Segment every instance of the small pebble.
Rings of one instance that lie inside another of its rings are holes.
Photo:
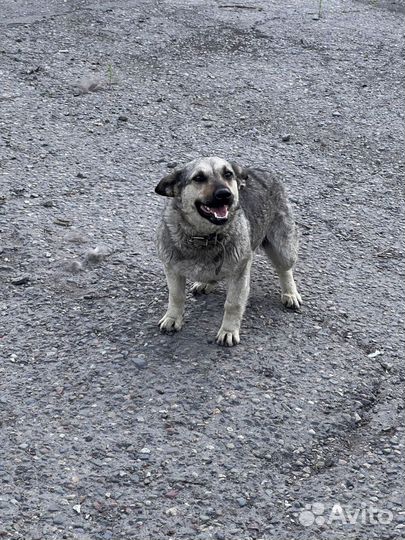
[[[30,281],[30,277],[27,275],[23,275],[25,276],[21,276],[11,279],[11,284],[15,285],[17,286],[26,284]]]
[[[119,121],[126,122],[128,121],[128,117],[124,115],[120,115],[118,118]]]
[[[281,139],[283,142],[287,142],[290,141],[291,137],[291,135],[289,134],[285,134],[283,135],[282,135]]]
[[[245,507],[247,504],[247,500],[245,498],[241,497],[236,499],[237,502],[240,507]]]
[[[61,217],[57,217],[54,221],[55,224],[61,226],[66,227],[70,227],[72,224],[71,220],[67,218]]]
[[[383,352],[379,350],[377,350],[367,355],[369,359],[370,358],[374,358],[378,356],[383,354]]]
[[[132,359],[133,364],[139,369],[144,369],[146,368],[148,364],[146,358],[142,355],[140,355]]]
[[[381,367],[387,371],[390,371],[392,369],[393,365],[391,363],[385,362],[381,362]]]

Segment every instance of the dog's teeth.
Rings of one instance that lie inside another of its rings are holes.
[[[226,219],[228,216],[229,207],[225,205],[221,207],[215,207],[215,208],[207,206],[202,204],[201,209],[206,213],[210,214],[216,218],[217,219]]]

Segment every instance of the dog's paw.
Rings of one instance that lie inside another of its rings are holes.
[[[166,313],[162,319],[158,322],[159,327],[162,332],[168,332],[166,333],[180,331],[183,325],[183,317],[181,316],[174,317],[169,315]]]
[[[209,294],[215,287],[215,283],[196,282],[192,285],[191,290],[192,294],[194,295]]]
[[[288,308],[297,309],[299,309],[302,303],[302,299],[298,291],[296,291],[292,293],[282,293],[281,296],[281,300],[284,305]]]
[[[231,347],[240,343],[239,331],[238,329],[230,330],[226,330],[221,327],[217,334],[216,339],[216,343],[223,346]]]

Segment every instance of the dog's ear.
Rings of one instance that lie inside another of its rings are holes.
[[[170,197],[175,197],[179,192],[178,185],[180,181],[181,177],[181,170],[174,170],[173,172],[167,175],[163,178],[161,180],[155,188],[155,192],[160,195]]]
[[[243,189],[246,185],[246,181],[248,178],[248,173],[247,169],[241,166],[234,162],[231,162],[232,167],[234,171],[237,181],[239,189]]]

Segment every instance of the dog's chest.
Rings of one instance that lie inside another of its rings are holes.
[[[178,273],[185,276],[190,279],[196,281],[207,282],[220,280],[229,277],[233,271],[234,272],[237,261],[232,257],[222,252],[211,253],[203,252],[197,256],[189,257],[186,257],[178,261],[173,265]]]

